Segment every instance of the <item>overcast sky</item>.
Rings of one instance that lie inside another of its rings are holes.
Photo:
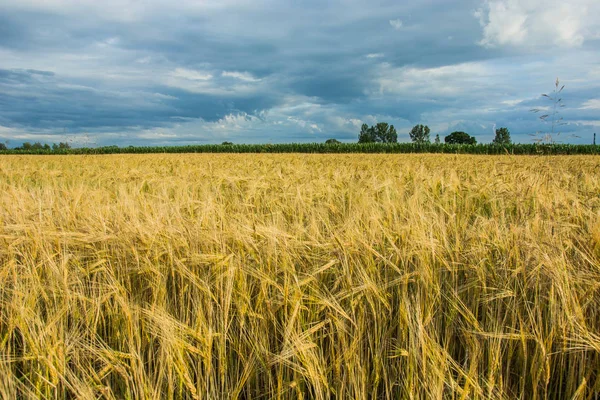
[[[148,145],[234,142],[238,143],[319,142],[329,138],[355,142],[362,123],[388,122],[396,126],[400,141],[407,141],[410,128],[417,123],[429,124],[433,136],[463,129],[484,143],[493,140],[493,127],[508,126],[515,141],[532,142],[531,133],[551,129],[528,110],[552,105],[539,95],[552,91],[557,76],[564,85],[561,134],[558,141],[591,144],[593,132],[600,132],[600,2],[596,0],[464,0],[460,1],[434,0],[381,1],[345,0],[176,0],[0,0],[0,139],[13,147],[25,141],[55,142],[68,140],[86,145]]]

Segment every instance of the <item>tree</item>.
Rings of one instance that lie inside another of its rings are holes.
[[[416,143],[429,143],[430,141],[429,135],[430,133],[430,129],[428,126],[419,124],[420,125],[415,125],[412,129],[409,134],[412,141]]]
[[[65,143],[61,142],[57,145],[56,143],[53,143],[52,148],[54,150],[65,149],[69,149],[72,147],[68,144],[70,143]]]
[[[29,142],[25,142],[23,143],[21,148],[24,150],[31,150],[32,148],[32,144]]]
[[[460,131],[456,131],[454,132],[444,138],[446,144],[476,144],[477,142],[475,138],[464,132]]]
[[[341,142],[334,138],[330,138],[332,139],[327,139],[325,143],[328,144],[341,144]]]
[[[375,129],[377,138],[379,142],[386,143],[397,143],[397,132],[393,125],[388,125],[388,123],[382,122],[376,124]]]
[[[440,139],[439,134],[436,134],[435,140],[435,144],[440,144]]]
[[[228,141],[224,141],[223,143],[222,141],[222,145],[233,145],[233,143]]]
[[[509,128],[502,127],[495,130],[495,137],[493,141],[493,144],[503,145],[507,145],[511,143],[510,133],[508,129]]]
[[[360,130],[358,142],[361,143],[369,143],[376,142],[376,138],[375,131],[374,127],[370,127],[366,124],[361,125],[361,132]]]
[[[0,143],[0,151],[3,150],[7,150],[7,146],[3,143]]]
[[[384,122],[380,122],[375,125],[370,127],[366,124],[362,125],[360,134],[359,135],[359,143],[371,143],[375,142],[388,143],[397,143],[397,132],[394,126]]]

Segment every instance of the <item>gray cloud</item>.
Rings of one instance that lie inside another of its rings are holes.
[[[297,3],[268,0],[253,1],[215,0],[170,3],[158,1],[143,5],[131,0],[110,0],[100,3],[89,0],[7,0],[0,4],[0,139],[53,141],[66,135],[92,135],[99,144],[153,144],[215,142],[232,139],[238,142],[320,141],[332,137],[353,142],[362,122],[386,121],[396,125],[401,140],[408,140],[408,132],[415,123],[425,123],[442,136],[454,130],[467,130],[484,142],[492,139],[492,126],[508,126],[517,141],[531,141],[529,134],[546,127],[528,110],[545,102],[539,95],[550,90],[557,74],[565,84],[564,131],[582,136],[565,141],[588,142],[592,132],[600,127],[597,105],[600,82],[600,35],[589,16],[554,0],[547,4],[537,0],[529,0],[518,6],[505,0],[405,2],[385,1],[376,5],[360,0]],[[535,10],[542,7],[546,16],[557,10],[570,15],[568,33],[552,32],[535,19]],[[511,37],[497,27],[498,19],[510,21],[523,14],[527,25],[517,27]],[[578,0],[579,6],[596,7],[586,0]]]

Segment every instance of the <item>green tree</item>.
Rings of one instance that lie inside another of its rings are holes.
[[[67,143],[60,142],[59,144],[53,143],[52,148],[52,150],[66,149],[70,149],[72,147]]]
[[[7,146],[3,143],[0,143],[0,151],[3,150],[7,150]]]
[[[358,142],[361,143],[369,143],[376,142],[376,138],[375,131],[374,127],[370,127],[366,124],[361,125],[361,132],[360,130]]]
[[[456,131],[454,132],[444,138],[446,144],[476,144],[477,142],[475,138],[464,132],[460,131]]]
[[[360,133],[358,143],[372,143],[376,142],[387,143],[397,143],[397,132],[394,126],[384,122],[380,122],[375,125],[370,127],[366,124],[362,125]]]
[[[511,143],[510,133],[508,129],[509,128],[502,127],[495,130],[495,137],[493,141],[493,144],[503,145],[507,145]]]
[[[29,142],[25,142],[23,143],[21,148],[24,150],[31,150],[32,148],[32,144]]]
[[[330,138],[332,139],[327,139],[325,143],[328,144],[341,144],[341,142],[334,138]]]
[[[435,140],[435,144],[440,144],[440,139],[439,134],[436,134]]]
[[[429,134],[430,136],[430,129],[429,127],[425,125],[419,124],[420,125],[415,125],[411,130],[409,134],[412,141],[416,143],[429,143],[430,141]]]
[[[223,143],[222,141],[222,145],[233,145],[233,143],[228,141],[224,141]]]
[[[387,125],[389,123],[381,122],[376,124],[375,129],[377,140],[378,142],[387,143],[397,143],[397,132],[393,125]]]

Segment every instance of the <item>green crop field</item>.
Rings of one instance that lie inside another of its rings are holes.
[[[354,153],[383,153],[394,154],[425,153],[471,154],[490,155],[600,155],[600,145],[548,144],[508,144],[504,145],[488,144],[445,144],[405,142],[401,143],[340,143],[336,144],[316,143],[247,144],[218,144],[175,146],[133,146],[123,147],[113,146],[51,149],[33,148],[28,150],[18,149],[0,150],[0,154],[35,154],[39,155],[50,154],[64,155],[68,154],[87,155],[110,154],[142,154],[165,153],[327,153],[337,154]]]

